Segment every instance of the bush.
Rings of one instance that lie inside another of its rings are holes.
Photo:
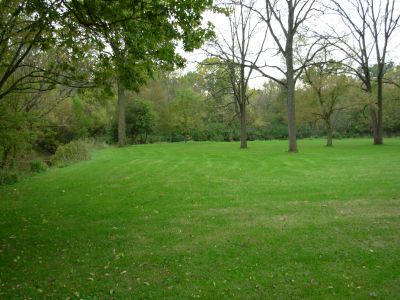
[[[174,133],[172,136],[172,142],[181,142],[185,141],[185,136],[179,133]]]
[[[51,157],[51,161],[52,165],[56,165],[60,167],[63,167],[77,162],[91,159],[90,148],[89,144],[81,140],[76,140],[78,141],[73,141],[65,145],[58,147],[56,153]]]
[[[34,160],[30,162],[30,171],[38,173],[46,171],[48,167],[47,164],[40,160]]]
[[[0,185],[6,185],[13,184],[17,182],[18,182],[18,175],[15,171],[5,170],[0,170]]]
[[[53,154],[55,153],[58,147],[62,142],[57,131],[57,124],[50,123],[45,125],[47,125],[48,126],[43,126],[43,129],[42,129],[36,142],[36,148],[39,152]]]

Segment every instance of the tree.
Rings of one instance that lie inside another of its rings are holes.
[[[334,61],[328,61],[325,54],[325,59],[319,63],[316,63],[312,66],[306,69],[304,73],[303,79],[306,84],[311,87],[312,92],[315,96],[320,109],[319,113],[315,113],[325,124],[327,135],[327,146],[329,147],[333,145],[332,141],[333,137],[333,116],[335,112],[343,109],[343,107],[339,106],[343,97],[346,92],[347,84],[347,76],[339,74],[340,63],[339,65]]]
[[[174,100],[173,107],[176,117],[175,121],[176,125],[183,134],[185,141],[191,139],[192,133],[195,129],[199,129],[202,123],[202,118],[205,116],[201,114],[204,111],[202,107],[203,105],[201,95],[198,94],[191,89],[186,88],[176,91],[176,97]]]
[[[265,0],[265,10],[253,8],[257,13],[262,21],[266,23],[267,27],[275,43],[277,53],[281,55],[284,60],[284,68],[277,64],[253,65],[263,76],[284,86],[287,92],[288,135],[289,143],[289,152],[297,152],[296,126],[295,99],[295,89],[296,83],[303,71],[313,59],[325,46],[319,44],[320,38],[307,37],[301,32],[301,28],[313,15],[316,10],[316,0]],[[271,69],[278,70],[283,76],[284,80],[277,76],[272,75]],[[296,50],[299,52],[305,52],[302,58],[296,60]]]
[[[51,90],[60,85],[81,88],[92,86],[87,70],[91,69],[86,62],[92,58],[86,47],[88,42],[73,30],[68,32],[61,14],[60,6],[63,1],[43,1],[39,0],[29,1],[11,1],[0,1],[0,102],[4,100],[8,95],[17,94],[37,93]],[[79,43],[80,48],[72,46]]]
[[[153,1],[115,0],[108,2],[97,0],[93,1],[64,1],[65,5],[72,14],[71,20],[82,25],[95,39],[102,59],[114,69],[117,82],[118,94],[119,137],[118,143],[121,147],[126,143],[125,120],[125,89],[138,90],[146,81],[155,69],[170,69],[183,66],[184,60],[176,51],[175,47],[178,41],[182,42],[185,51],[190,51],[201,46],[205,39],[211,36],[210,27],[205,27],[201,24],[203,11],[213,8],[212,0],[203,0],[194,2],[190,0],[170,1],[157,0]]]
[[[253,0],[249,1],[241,0],[238,1],[232,1],[226,8],[230,14],[228,15],[230,30],[228,37],[222,37],[215,44],[215,51],[208,53],[213,57],[218,58],[217,64],[221,64],[228,74],[230,91],[233,95],[233,102],[236,113],[240,121],[241,143],[240,148],[244,149],[247,148],[247,135],[246,112],[246,108],[249,101],[248,84],[258,60],[263,51],[263,47],[266,39],[266,31],[263,37],[261,44],[255,48],[254,41],[258,32],[260,21],[254,22],[253,13],[253,8],[256,2]],[[258,49],[252,53],[253,48]]]
[[[35,115],[29,111],[21,110],[20,101],[2,101],[0,104],[0,152],[1,156],[0,161],[0,169],[3,169],[14,166],[18,154],[24,149],[29,147],[34,140],[37,134],[37,123],[31,122],[35,119]]]
[[[368,94],[370,101],[371,116],[374,138],[374,144],[378,145],[383,143],[383,102],[384,80],[386,71],[388,47],[394,32],[399,27],[400,15],[398,1],[394,0],[350,0],[345,3],[335,0],[331,0],[333,5],[332,9],[338,14],[348,30],[347,34],[343,37],[336,29],[332,28],[336,38],[335,47],[343,52],[348,60],[347,66],[350,72],[358,77],[362,83],[362,89]],[[374,94],[374,85],[375,81],[377,86],[376,97]],[[376,68],[376,72],[373,72],[373,65],[372,61],[375,61]]]
[[[154,129],[155,125],[155,116],[151,102],[147,101],[139,100],[135,100],[128,103],[126,111],[126,122],[127,132],[130,137],[132,137],[133,142],[147,143],[148,135],[152,133]]]

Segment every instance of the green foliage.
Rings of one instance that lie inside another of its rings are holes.
[[[88,129],[89,125],[87,120],[88,120],[85,115],[83,103],[79,97],[73,97],[72,100],[72,104],[74,119],[73,129],[74,135],[74,139],[80,139],[87,138],[88,136]]]
[[[0,151],[2,155],[0,164],[0,168],[4,168],[11,167],[24,151],[31,148],[32,143],[34,142],[38,132],[38,121],[37,116],[33,113],[24,111],[20,105],[17,97],[13,99],[7,99],[0,104]]]
[[[104,73],[109,74],[111,69],[118,77],[127,89],[138,90],[157,69],[171,70],[177,67],[182,67],[184,63],[184,58],[177,53],[176,48],[177,41],[181,41],[185,50],[190,51],[200,47],[204,41],[212,36],[211,25],[202,26],[202,15],[206,10],[214,9],[212,0],[193,1],[189,0],[173,1],[137,1],[123,0],[109,2],[99,1],[66,1],[64,18],[70,22],[70,27],[74,28],[76,32],[82,32],[90,37],[94,42],[94,48],[99,54],[100,64],[105,67],[99,69],[101,77],[105,78]],[[113,48],[111,56],[108,47]]]
[[[143,144],[148,142],[151,135],[154,131],[156,124],[156,117],[152,102],[140,99],[141,98],[133,98],[135,99],[130,99],[126,105],[125,111],[126,125],[126,131],[128,142],[134,144],[139,143]],[[110,143],[116,143],[118,138],[118,122],[114,118],[110,132]]]
[[[14,170],[10,170],[0,169],[0,185],[9,185],[18,182],[18,173]]]
[[[30,171],[33,172],[38,173],[46,171],[48,167],[46,163],[41,160],[37,159],[30,162]]]
[[[153,132],[155,125],[155,114],[153,110],[152,103],[148,101],[137,100],[128,104],[126,108],[126,129],[127,135],[131,137],[134,142],[147,143],[147,137]]]
[[[52,165],[57,165],[55,166],[63,167],[77,162],[91,159],[91,150],[90,145],[86,142],[81,140],[77,140],[69,143],[65,145],[59,146],[55,154],[51,157],[51,161]]]
[[[39,152],[44,153],[54,154],[59,146],[65,141],[61,136],[59,127],[55,121],[47,121],[44,127],[43,125],[35,143],[36,148]]]
[[[205,65],[201,67],[197,73],[192,72],[181,76],[177,74],[170,74],[153,81],[140,91],[139,97],[151,101],[156,117],[156,125],[152,134],[155,141],[181,142],[186,140],[203,141],[230,141],[237,140],[240,136],[237,128],[239,128],[234,105],[230,104],[232,95],[223,93],[223,74],[218,73],[218,69],[215,65],[209,66]],[[326,135],[325,125],[321,117],[321,113],[329,111],[323,106],[333,104],[332,120],[335,126],[334,135],[338,137],[344,137],[367,136],[371,134],[370,115],[366,105],[367,101],[364,94],[357,86],[357,80],[331,75],[331,80],[327,80],[324,89],[325,95],[337,97],[333,99],[327,99],[322,106],[315,97],[315,91],[304,85],[299,86],[296,92],[297,104],[297,132],[299,138],[321,137]],[[252,100],[248,108],[248,140],[258,140],[287,139],[287,131],[286,92],[281,86],[270,82],[261,89],[251,89]],[[398,94],[394,86],[388,86],[385,93],[387,109],[384,110],[386,133],[391,135],[400,134],[398,118],[399,109],[398,101],[394,100]],[[213,74],[219,74],[217,78],[213,78]],[[213,90],[220,91],[214,94]]]
[[[197,93],[192,89],[185,88],[176,91],[176,96],[173,103],[173,108],[176,113],[176,117],[175,122],[176,126],[185,138],[185,140],[191,139],[194,131],[199,129],[202,125],[202,121],[204,116],[204,111],[202,99],[201,95]]]
[[[67,98],[52,109],[44,118],[35,144],[38,151],[51,154],[54,154],[58,146],[64,144],[68,143],[73,140],[92,138],[105,140],[111,121],[111,117],[114,113],[115,109],[114,105],[115,97],[112,95],[103,94],[100,88],[82,91],[71,98]],[[46,110],[48,107],[43,105]]]
[[[72,21],[71,11],[67,9],[68,4],[64,1],[43,1],[39,0],[27,1],[11,1],[0,1],[0,26],[1,30],[0,51],[0,102],[9,96],[18,96],[22,94],[34,94],[55,89],[60,85],[79,87],[85,87],[92,80],[95,67],[95,60],[99,56],[89,49],[94,49],[93,40],[77,28],[77,23]]]

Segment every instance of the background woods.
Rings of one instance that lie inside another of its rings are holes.
[[[384,136],[398,135],[400,131],[400,68],[395,60],[391,60],[390,46],[398,31],[399,9],[394,1],[349,1],[345,3],[334,1],[233,1],[226,4],[214,4],[210,1],[197,1],[195,6],[191,1],[109,1],[34,1],[1,1],[0,60],[0,168],[12,169],[37,159],[48,161],[60,146],[82,139],[118,145],[141,143],[193,141],[241,141],[241,148],[247,148],[247,140],[289,139],[289,151],[297,151],[296,138],[326,137],[329,147],[335,138],[373,135],[375,144],[382,144]],[[203,46],[205,53],[191,72],[175,71],[184,66],[185,60],[177,49],[178,42],[187,52]],[[321,7],[343,22],[343,27],[335,28],[327,21],[317,34],[312,27],[323,18]],[[204,21],[202,14],[208,10],[227,20],[227,32]],[[256,76],[266,79],[263,85],[250,84]]]

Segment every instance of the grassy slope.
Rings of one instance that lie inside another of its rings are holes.
[[[12,186],[0,188],[0,298],[68,298],[96,299],[153,298],[186,299],[191,297],[257,299],[263,298],[290,299],[364,299],[371,298],[394,299],[400,295],[400,139],[390,139],[385,146],[372,146],[370,140],[339,140],[333,149],[324,148],[322,140],[300,141],[300,154],[292,155],[285,152],[286,141],[250,142],[250,150],[240,150],[237,143],[207,143],[147,145],[97,151],[93,160],[61,169],[53,169]]]

